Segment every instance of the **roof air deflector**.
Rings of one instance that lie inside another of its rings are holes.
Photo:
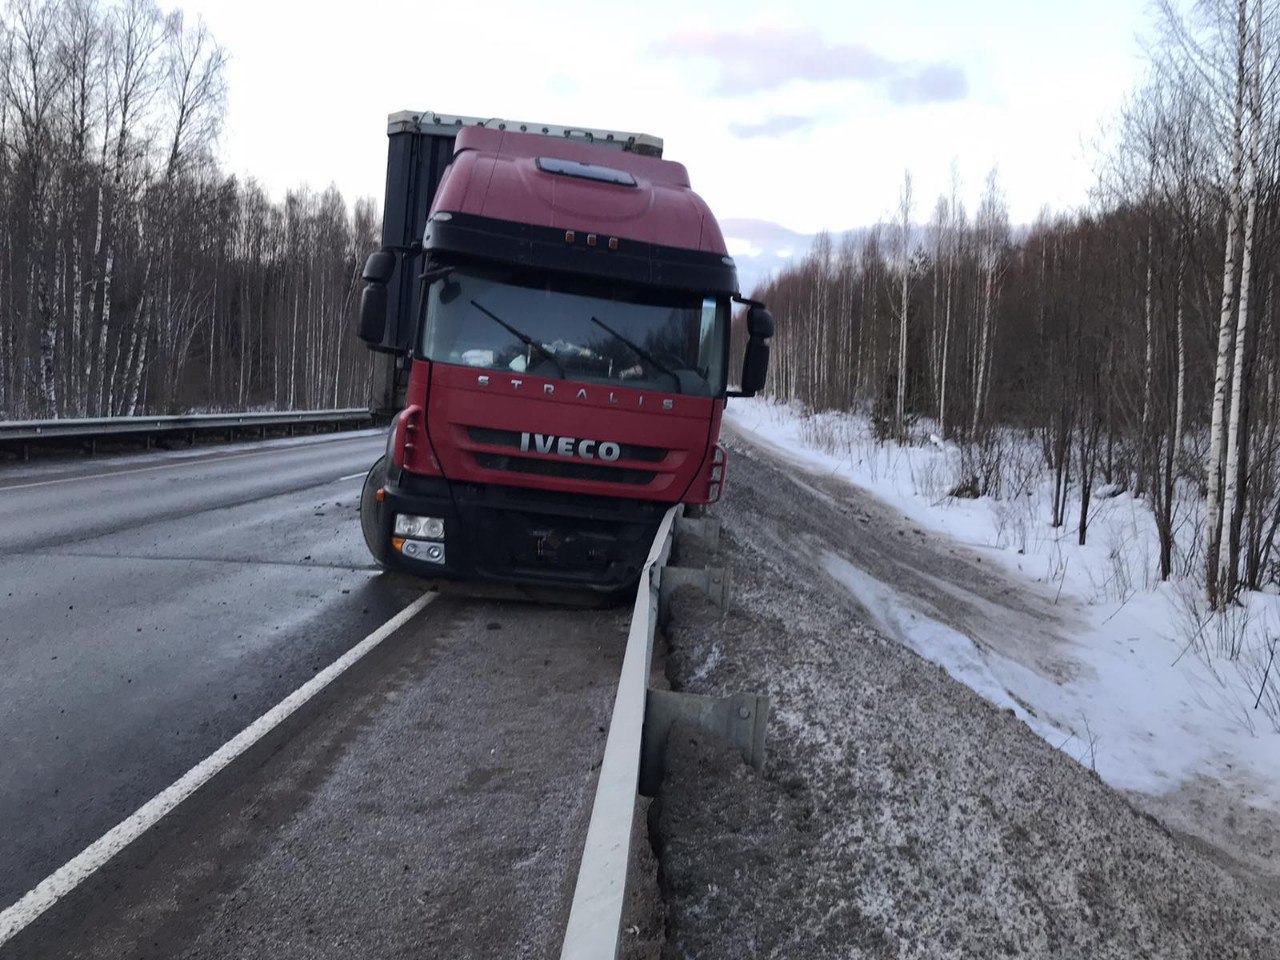
[[[634,187],[638,184],[633,175],[626,171],[604,166],[551,157],[537,157],[536,167],[543,172],[623,186]]]

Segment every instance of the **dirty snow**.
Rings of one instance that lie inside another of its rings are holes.
[[[1280,626],[1280,597],[1255,594],[1225,619],[1206,615],[1195,582],[1195,502],[1185,498],[1178,558],[1187,578],[1170,583],[1159,583],[1154,521],[1145,503],[1126,493],[1096,497],[1087,545],[1078,547],[1075,523],[1078,500],[1069,508],[1066,527],[1049,526],[1050,479],[1037,471],[1038,447],[1030,440],[1008,454],[1018,479],[1004,499],[961,500],[947,496],[959,475],[959,451],[926,432],[918,445],[877,444],[865,419],[839,414],[806,415],[798,409],[761,400],[735,401],[728,408],[727,423],[812,473],[834,475],[865,489],[909,519],[993,559],[1062,612],[1060,623],[1050,626],[1027,614],[1020,625],[994,621],[960,632],[936,620],[920,603],[835,556],[826,557],[827,572],[847,587],[883,631],[933,661],[997,706],[1008,708],[1045,739],[1091,768],[1117,788],[1163,797],[1207,778],[1225,785],[1234,800],[1276,813],[1280,806],[1280,663],[1274,666],[1259,707],[1255,708],[1271,637]],[[939,591],[956,591],[937,570]],[[1225,648],[1234,642],[1243,648],[1234,660]]]
[[[961,672],[1008,689],[1005,670],[1060,677],[1074,666],[1051,650],[1037,651],[1017,622],[1030,615],[1052,632],[1070,621],[1037,584],[1025,585],[994,563],[902,519],[903,515],[840,479],[800,472],[730,429],[725,433],[733,479],[714,515],[722,522],[720,555],[691,556],[679,534],[674,555],[677,566],[725,565],[732,581],[732,601],[725,611],[688,586],[674,592],[667,610],[665,672],[673,689],[713,696],[752,691],[770,697],[767,755],[762,775],[743,763],[738,746],[696,728],[674,728],[667,741],[662,789],[648,816],[666,909],[666,956],[676,960],[919,958],[997,957],[1126,960],[1137,957],[1280,960],[1280,921],[1273,884],[1162,826],[1063,750],[1032,732],[1019,710],[1035,719],[1026,704],[1000,709],[947,674]],[[1001,650],[1022,651],[1023,667],[976,641],[974,659],[961,643],[981,621],[994,621]],[[950,662],[943,670],[885,634],[897,629]],[[845,593],[836,582],[844,570],[834,556],[866,575]]]

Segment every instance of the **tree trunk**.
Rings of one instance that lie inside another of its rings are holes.
[[[1239,225],[1243,203],[1242,165],[1243,161],[1243,120],[1246,81],[1245,72],[1247,17],[1246,0],[1238,0],[1237,77],[1232,148],[1232,162],[1217,350],[1211,417],[1208,475],[1206,578],[1206,596],[1211,609],[1218,609],[1222,601],[1220,557],[1222,526],[1225,425],[1229,396],[1234,327],[1232,315],[1236,300],[1235,281]]]

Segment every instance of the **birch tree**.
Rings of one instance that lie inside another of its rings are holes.
[[[898,218],[899,234],[898,263],[900,295],[898,301],[899,324],[898,331],[898,351],[894,421],[896,434],[900,438],[905,438],[906,426],[906,402],[910,280],[911,274],[911,218],[913,207],[911,172],[905,171],[902,189],[899,199]]]

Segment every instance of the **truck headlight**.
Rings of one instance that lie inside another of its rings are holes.
[[[440,540],[444,538],[444,522],[442,518],[430,517],[402,514],[397,514],[395,518],[394,534],[398,536],[434,540]]]

